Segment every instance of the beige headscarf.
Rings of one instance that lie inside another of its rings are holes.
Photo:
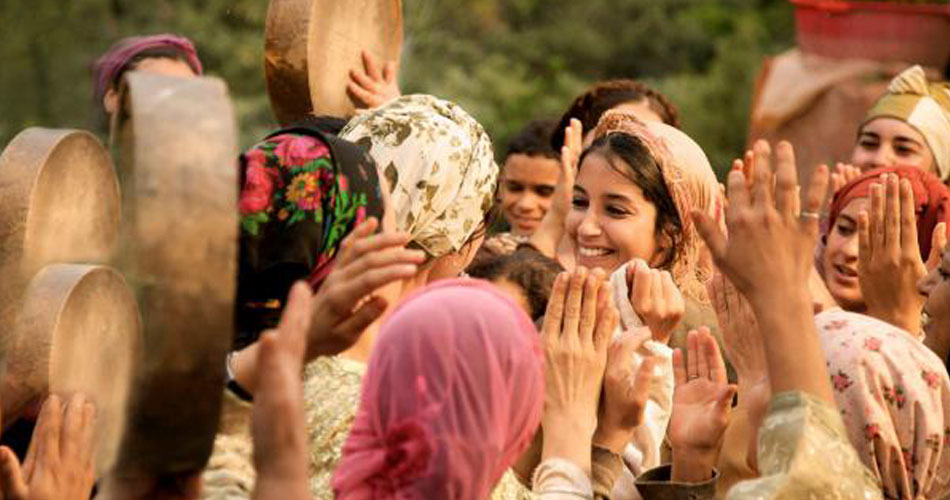
[[[704,211],[717,220],[721,220],[723,205],[719,184],[706,156],[698,144],[680,130],[659,122],[642,122],[632,115],[617,111],[609,111],[604,114],[595,130],[595,139],[614,133],[623,133],[636,137],[644,143],[659,166],[665,182],[673,200],[683,227],[681,242],[675,250],[671,274],[685,296],[702,303],[708,303],[705,287],[705,283],[711,275],[712,268],[701,257],[703,243],[694,225],[690,213],[694,208]]]
[[[357,115],[341,130],[340,137],[364,146],[389,181],[398,229],[410,233],[413,241],[434,258],[460,250],[479,227],[492,204],[499,169],[494,160],[490,138],[479,123],[458,105],[427,95],[407,95],[394,100],[378,108]]]
[[[944,82],[928,83],[924,70],[918,64],[904,71],[892,80],[886,94],[881,97],[869,111],[861,127],[874,119],[884,117],[897,119],[906,122],[922,134],[934,158],[940,178],[946,183],[950,178],[950,83]]]

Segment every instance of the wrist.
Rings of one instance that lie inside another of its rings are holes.
[[[601,421],[594,433],[592,440],[592,445],[604,448],[616,454],[622,454],[627,445],[632,439],[633,433],[633,429],[626,429],[621,426],[606,423]]]
[[[542,450],[542,460],[553,458],[561,458],[572,462],[589,474],[592,439],[595,424],[591,425],[587,418],[567,415],[550,415],[544,417],[542,421],[542,428],[544,432],[544,440]]]
[[[704,449],[681,447],[678,450],[675,446],[672,453],[671,481],[689,483],[697,483],[707,481],[712,478],[715,465],[718,458],[717,450],[712,448]]]

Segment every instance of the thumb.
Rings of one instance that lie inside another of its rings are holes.
[[[945,222],[941,222],[936,225],[932,234],[931,250],[926,263],[926,267],[928,271],[932,270],[939,266],[942,257],[947,245],[947,228]]]
[[[719,228],[717,223],[710,218],[705,212],[697,210],[693,210],[691,216],[696,227],[697,231],[709,249],[715,263],[722,269],[722,262],[726,254],[727,243],[725,235]]]
[[[731,408],[732,402],[737,392],[737,386],[733,384],[729,384],[728,386],[719,389],[716,399],[716,410],[719,412],[724,412]]]
[[[21,469],[18,461],[12,450],[4,446],[0,448],[0,491],[2,491],[4,500],[26,500],[28,493],[28,489],[23,479]]]

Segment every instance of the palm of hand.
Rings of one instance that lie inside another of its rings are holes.
[[[701,378],[697,378],[676,389],[673,400],[675,410],[670,420],[669,437],[672,447],[696,450],[709,450],[718,449],[728,422],[728,413],[722,412],[716,407],[719,396],[728,385]]]

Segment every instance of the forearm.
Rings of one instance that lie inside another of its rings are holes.
[[[230,367],[233,372],[234,380],[246,391],[253,395],[255,391],[255,385],[258,354],[258,345],[255,343],[240,351],[236,351],[231,356],[230,363]]]
[[[825,363],[825,357],[821,348],[815,327],[811,300],[804,289],[763,297],[751,304],[763,334],[764,348],[772,394],[794,391],[806,392],[831,404],[835,404]]]
[[[564,216],[553,209],[548,211],[539,226],[532,235],[529,242],[541,253],[550,258],[556,258],[557,247],[564,232]]]

